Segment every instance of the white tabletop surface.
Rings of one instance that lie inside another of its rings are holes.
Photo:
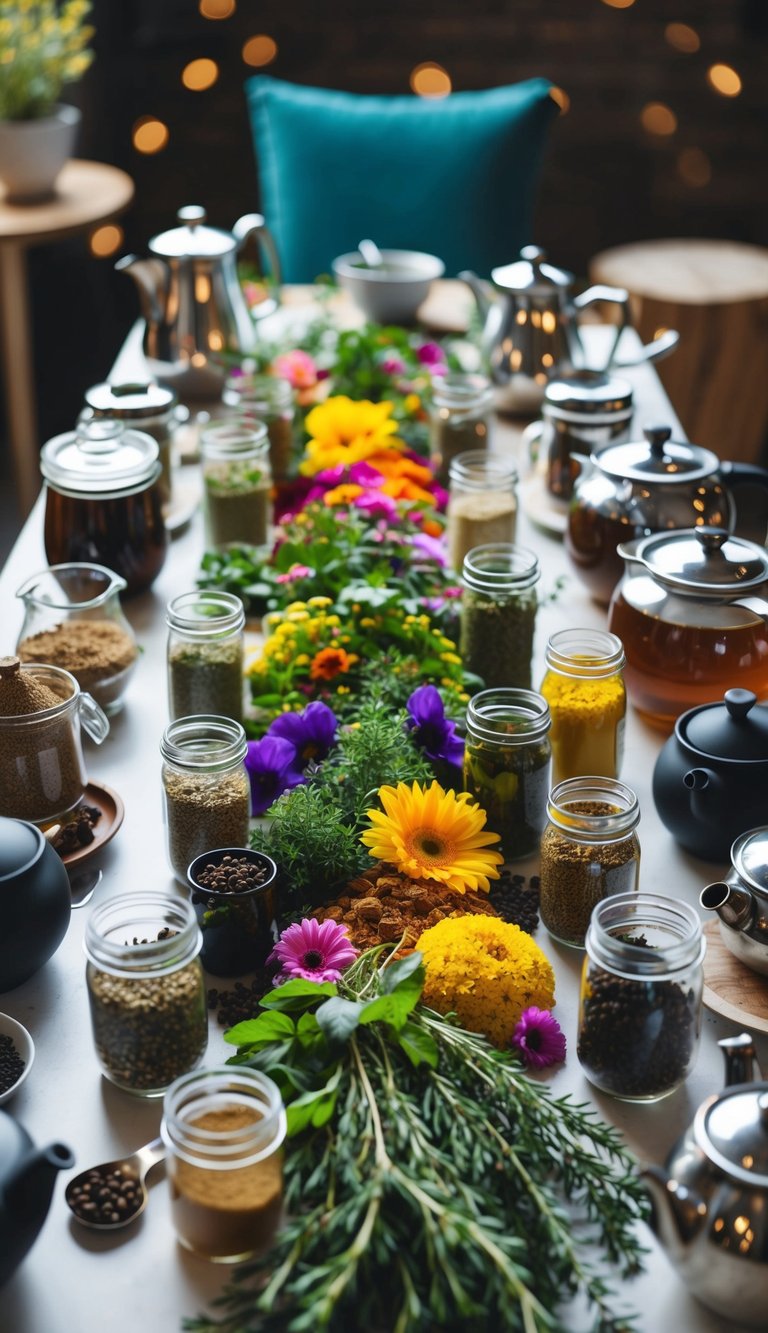
[[[186,1253],[175,1241],[164,1179],[154,1182],[147,1211],[135,1226],[105,1238],[82,1229],[70,1218],[63,1192],[71,1173],[61,1173],[45,1225],[35,1245],[0,1296],[0,1333],[170,1333],[214,1297],[229,1272]],[[162,1103],[137,1099],[118,1091],[101,1077],[93,1048],[84,978],[83,932],[89,907],[73,912],[68,934],[53,959],[27,984],[0,996],[0,1006],[31,1031],[38,1051],[30,1077],[8,1107],[40,1146],[58,1139],[74,1150],[77,1171],[128,1152],[157,1136]],[[193,586],[204,542],[199,516],[171,547],[167,563],[152,590],[124,605],[144,652],[128,689],[125,709],[113,722],[110,736],[100,749],[87,742],[86,757],[90,777],[115,787],[125,801],[125,821],[118,835],[96,860],[104,875],[95,899],[148,887],[179,892],[166,864],[161,807],[159,741],[166,722],[164,607],[171,597]],[[568,1061],[551,1076],[552,1091],[588,1102],[624,1132],[631,1147],[646,1160],[661,1162],[704,1098],[722,1085],[718,1039],[739,1029],[705,1011],[699,1060],[685,1086],[659,1104],[634,1106],[597,1094],[583,1076],[575,1054],[578,979],[582,954],[554,944],[541,926],[536,936],[556,968],[557,1016],[568,1038]],[[726,866],[699,862],[678,847],[657,817],[651,794],[652,769],[663,739],[629,711],[623,779],[637,790],[641,808],[641,889],[677,896],[695,906],[701,886],[721,876]],[[642,1230],[650,1249],[644,1274],[624,1286],[621,1299],[638,1312],[641,1333],[714,1333],[734,1326],[710,1314],[691,1297],[646,1229]],[[605,614],[587,595],[569,567],[560,541],[533,526],[523,510],[517,540],[537,550],[543,569],[542,590],[546,592],[562,572],[569,580],[558,600],[540,611],[536,634],[535,684],[541,679],[544,647],[549,633],[567,626],[605,627]],[[40,499],[0,577],[0,653],[13,652],[22,617],[14,592],[29,574],[45,566]],[[679,429],[651,368],[633,370],[639,421],[663,418]],[[231,1053],[213,1019],[206,1064],[219,1064]],[[493,446],[518,448],[519,432],[501,424]],[[574,1311],[565,1313],[567,1327],[575,1329],[581,1322]],[[768,1071],[768,1040],[757,1046]],[[534,873],[534,862],[520,866],[521,873]]]

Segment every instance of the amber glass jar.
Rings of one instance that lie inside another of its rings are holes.
[[[163,495],[158,445],[147,433],[125,429],[121,422],[105,419],[80,424],[76,430],[55,437],[42,448],[40,466],[46,485],[46,505],[44,527],[45,552],[50,565],[78,562],[96,563],[107,567],[126,580],[126,597],[150,587],[165,562],[168,540],[162,512]]]

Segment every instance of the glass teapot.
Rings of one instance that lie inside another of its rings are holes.
[[[680,713],[722,696],[724,690],[736,685],[753,692],[760,700],[768,696],[768,554],[764,549],[721,528],[704,527],[659,534],[619,544],[619,552],[627,566],[609,607],[609,629],[623,640],[626,656],[625,677],[631,702],[648,722],[669,732]]]

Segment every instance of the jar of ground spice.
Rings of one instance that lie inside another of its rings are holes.
[[[203,1070],[180,1078],[166,1092],[161,1134],[167,1150],[166,1173],[170,1189],[172,1218],[180,1244],[193,1252],[217,1263],[239,1263],[269,1249],[281,1223],[283,1207],[282,1145],[286,1132],[286,1115],[278,1087],[265,1075],[253,1069],[224,1067]]]
[[[695,1060],[700,1031],[705,943],[697,913],[684,902],[659,895],[631,893],[608,897],[595,908],[586,936],[586,953],[582,975],[577,1054],[588,1080],[600,1090],[626,1100],[653,1101],[672,1093],[687,1077]]]
[[[296,412],[293,388],[289,381],[280,377],[263,374],[240,374],[228,377],[223,394],[224,403],[250,424],[265,423],[269,438],[269,455],[273,477],[278,481],[286,480],[294,471],[295,449],[295,422]]]
[[[467,709],[464,767],[464,789],[470,792],[487,814],[487,827],[501,836],[500,850],[507,862],[535,854],[546,821],[550,774],[551,749],[549,739],[550,717],[546,700],[536,692],[519,689],[495,689],[480,692],[470,702]]]
[[[147,1097],[160,1096],[174,1079],[198,1066],[206,1050],[208,1030],[205,984],[199,957],[202,940],[191,902],[158,893],[131,893],[108,900],[93,910],[86,925],[84,945],[87,958],[86,978],[94,1040],[103,1074],[120,1088]]]
[[[168,857],[172,869],[181,883],[186,884],[188,867],[202,853],[211,849],[246,847],[248,843],[250,806],[250,783],[244,766],[247,744],[243,726],[229,719],[215,715],[179,718],[167,727],[161,743],[164,808]]]
[[[540,916],[550,934],[565,944],[582,947],[593,910],[602,899],[615,894],[634,892],[638,884],[640,845],[635,831],[640,815],[637,797],[629,787],[613,779],[596,776],[571,779],[557,785],[551,792],[547,805],[548,823],[541,840],[540,889]]]
[[[171,601],[167,607],[168,641],[167,648],[169,711],[171,719],[209,713],[241,722],[243,711],[244,607],[235,594],[206,590],[182,594]]]
[[[531,665],[537,604],[536,586],[540,576],[538,560],[532,551],[509,544],[500,543],[476,547],[465,556],[462,573],[463,591],[461,600],[460,651],[466,670],[480,677],[488,688],[505,687],[531,688]]]
[[[453,373],[434,380],[430,421],[430,443],[431,461],[439,481],[444,487],[449,484],[450,467],[456,456],[469,451],[479,451],[488,447],[493,406],[493,391],[488,377],[478,374]]]
[[[512,461],[504,455],[475,450],[457,456],[450,465],[448,520],[449,563],[455,571],[461,572],[466,555],[477,546],[498,543],[514,543],[517,515],[517,471]]]
[[[272,476],[269,454],[269,443],[266,426],[257,420],[234,419],[214,423],[201,433],[201,447],[206,535],[208,545],[215,547],[224,547],[230,544],[265,545],[268,539],[271,516],[271,498]]]
[[[540,690],[549,703],[552,721],[553,786],[571,777],[595,774],[618,778],[623,757],[626,693],[622,670],[626,660],[621,639],[611,633],[584,629],[567,629],[550,636],[546,650],[546,672]]]

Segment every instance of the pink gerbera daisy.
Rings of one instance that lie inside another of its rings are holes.
[[[314,919],[305,919],[284,929],[267,963],[280,963],[282,971],[276,981],[277,985],[294,978],[320,982],[334,982],[340,979],[342,970],[354,961],[358,952],[349,940],[346,926],[330,920],[321,923]]]
[[[564,1061],[566,1053],[566,1040],[557,1021],[550,1012],[531,1006],[523,1012],[512,1037],[512,1042],[526,1064],[537,1070]]]

